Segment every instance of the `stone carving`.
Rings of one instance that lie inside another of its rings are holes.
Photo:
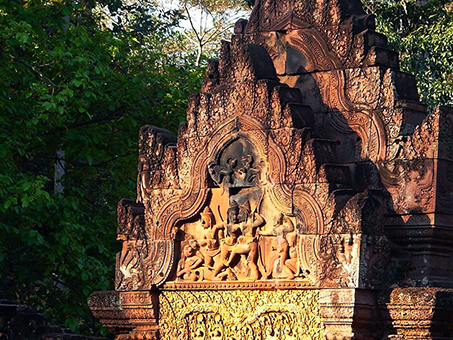
[[[221,158],[217,162],[213,162],[207,166],[211,178],[217,186],[225,188],[236,187],[249,187],[256,186],[260,180],[260,173],[259,164],[256,164],[258,157],[249,153],[253,150],[247,150],[250,146],[244,139],[239,139],[233,142],[222,154]],[[241,158],[237,158],[239,154]]]
[[[166,291],[160,298],[161,305],[160,314],[160,328],[172,330],[162,335],[161,340],[179,339],[184,340],[194,339],[213,340],[223,339],[236,340],[259,340],[282,339],[289,340],[293,339],[302,340],[322,339],[323,329],[323,324],[320,317],[320,308],[318,304],[318,291],[276,291],[240,290],[238,291],[213,291],[209,293],[203,292],[188,292]]]
[[[188,235],[188,241],[182,241],[183,257],[179,265],[178,278],[183,280],[194,281],[206,279],[211,280],[238,279],[255,280],[259,278],[258,259],[258,229],[265,224],[263,217],[256,213],[251,213],[249,200],[240,206],[233,200],[227,212],[227,221],[218,225],[213,225],[214,216],[210,208],[206,207],[199,221],[204,229],[200,234],[202,239],[194,239],[196,235]],[[200,267],[196,275],[188,275],[187,270],[192,271]]]
[[[379,297],[379,303],[381,307],[381,315],[390,330],[389,338],[397,340],[401,340],[410,338],[431,339],[441,338],[445,336],[447,338],[451,337],[451,330],[453,298],[453,290],[436,287],[409,287],[407,288],[395,288],[381,293]]]
[[[200,274],[198,269],[203,263],[204,259],[203,255],[199,251],[199,245],[194,239],[192,242],[190,241],[183,244],[181,258],[178,265],[177,277],[186,280],[195,281],[200,278]]]
[[[148,244],[146,256],[136,254],[132,267],[143,268],[144,275],[134,279],[137,283],[121,284],[122,289],[149,288],[153,285],[172,284],[202,283],[208,286],[217,282],[276,281],[306,281],[315,286],[355,286],[368,281],[359,279],[360,257],[369,251],[370,246],[362,246],[361,233],[376,233],[382,237],[383,229],[365,230],[358,226],[349,230],[335,229],[336,225],[349,223],[340,212],[354,201],[354,195],[337,194],[336,189],[357,193],[364,190],[367,185],[356,186],[352,179],[352,172],[359,175],[359,182],[366,183],[370,177],[367,168],[362,173],[340,163],[335,141],[319,137],[313,132],[316,122],[313,110],[304,104],[304,97],[300,90],[291,88],[278,81],[276,69],[266,49],[248,41],[252,38],[243,30],[229,43],[223,42],[220,62],[211,62],[202,94],[191,97],[188,113],[188,122],[181,127],[177,141],[169,132],[153,127],[142,128],[139,164],[138,198],[146,206],[145,233],[138,243]],[[307,35],[301,31],[297,47],[306,46],[315,36],[316,43],[306,51],[318,51],[325,56],[318,58],[318,65],[329,68],[340,63],[323,42],[324,35]],[[348,107],[348,101],[327,88],[329,94]],[[130,257],[126,245],[118,262],[123,262]],[[356,209],[347,216],[360,220],[362,213]],[[363,124],[358,121],[359,130],[349,129],[348,134],[361,130]],[[361,135],[367,143],[367,132],[362,132]],[[267,1],[258,6],[267,6],[273,1]],[[379,266],[385,266],[385,257],[377,257],[384,262]],[[382,215],[381,211],[376,215],[377,221]]]
[[[291,219],[282,213],[281,213],[276,216],[272,231],[271,233],[260,232],[261,235],[271,236],[275,236],[275,246],[271,246],[276,250],[278,254],[276,260],[270,263],[271,271],[266,273],[266,277],[282,278],[287,279],[292,279],[300,273],[300,256],[297,252],[297,232]]]
[[[116,291],[110,295],[113,314],[107,323],[121,339],[280,339],[382,339],[385,333],[375,312],[377,291],[397,286],[453,285],[453,212],[453,146],[453,110],[441,107],[429,114],[419,100],[414,77],[400,71],[397,53],[389,50],[386,37],[376,32],[374,18],[365,14],[358,1],[321,0],[257,0],[250,19],[238,21],[231,42],[222,42],[219,61],[209,61],[201,93],[190,96],[186,122],[181,125],[177,137],[165,130],[150,126],[141,128],[136,201],[121,201],[119,208],[118,240],[123,241],[122,252],[117,256]],[[138,303],[135,309],[115,299],[132,291],[146,291],[160,297],[159,301]],[[159,326],[154,318],[144,326],[141,316],[152,305],[161,311]],[[313,318],[306,315],[308,308],[314,308]],[[107,308],[103,299],[97,313]],[[390,319],[397,319],[398,315],[392,309]],[[321,314],[323,326],[317,321]]]
[[[168,131],[163,129],[151,126],[146,126],[141,129],[140,136],[140,153],[138,165],[138,195],[144,202],[149,197],[153,189],[179,188],[178,178],[175,161],[176,155],[175,149],[176,137]]]
[[[145,228],[145,223],[144,214],[145,208],[142,204],[127,200],[121,200],[118,206],[118,240],[123,241],[123,247],[122,251],[119,255],[117,263],[118,268],[116,282],[117,289],[128,287],[133,287],[138,288],[143,279],[144,272],[142,267],[143,259],[147,257],[149,249],[148,240]]]

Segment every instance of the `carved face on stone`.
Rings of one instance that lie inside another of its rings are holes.
[[[196,249],[189,244],[188,244],[184,247],[183,252],[184,256],[187,257],[191,257],[195,255],[196,251]]]
[[[228,210],[228,222],[233,224],[238,223],[239,220],[238,219],[239,209],[237,205],[233,206],[231,206]]]
[[[201,223],[204,229],[207,229],[212,227],[214,223],[214,219],[213,214],[211,210],[208,205],[201,214]]]

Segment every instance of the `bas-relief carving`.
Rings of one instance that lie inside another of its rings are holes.
[[[143,261],[148,255],[149,250],[148,237],[145,228],[144,212],[145,208],[142,204],[127,200],[121,200],[118,206],[118,234],[117,239],[123,241],[122,250],[117,259],[117,268],[116,287],[120,289],[128,288],[132,287],[136,289],[140,288],[140,283],[144,281]]]
[[[334,212],[337,200],[331,190],[328,177],[321,165],[333,158],[334,152],[328,141],[310,139],[309,135],[289,133],[294,142],[280,143],[279,138],[291,130],[286,129],[273,132],[274,139],[269,140],[258,130],[246,130],[242,133],[235,133],[231,136],[217,133],[202,146],[192,161],[190,186],[194,188],[204,185],[209,187],[200,191],[183,191],[171,188],[155,189],[142,200],[147,212],[144,217],[146,231],[138,242],[132,236],[123,246],[123,250],[118,260],[117,288],[122,290],[133,289],[145,289],[158,282],[173,281],[177,283],[242,282],[259,280],[263,282],[275,280],[301,282],[305,285],[322,286],[355,286],[359,284],[357,273],[358,246],[347,248],[340,230],[324,236],[332,221],[336,219]],[[179,254],[175,253],[173,239],[177,233],[173,226],[182,210],[185,221],[181,220],[178,242]],[[250,126],[256,128],[260,124],[251,118],[241,117],[239,121],[242,128]],[[286,179],[306,184],[279,184]],[[299,177],[292,169],[303,168]],[[176,267],[175,275],[169,277],[172,266]],[[145,180],[148,176],[139,176],[139,182]],[[296,149],[284,148],[292,143]],[[229,121],[222,124],[229,130]],[[142,249],[142,244],[146,244],[148,249]],[[361,233],[358,228],[353,233]]]
[[[387,240],[386,233],[413,253],[412,267],[422,273],[446,271],[451,255],[435,257],[434,251],[452,253],[446,241],[452,237],[445,227],[451,222],[451,210],[453,180],[452,169],[452,113],[444,108],[436,110],[423,121],[426,111],[419,103],[414,78],[398,70],[397,54],[388,50],[385,37],[375,32],[373,18],[365,15],[358,3],[341,1],[259,0],[249,21],[239,20],[231,43],[223,41],[219,61],[210,61],[201,93],[190,97],[186,123],[182,124],[177,138],[167,131],[149,126],[141,130],[136,202],[122,202],[119,207],[118,239],[123,241],[123,249],[117,257],[116,289],[126,294],[131,290],[162,293],[159,304],[161,336],[165,339],[341,339],[360,338],[361,330],[367,340],[372,317],[363,315],[376,306],[373,297],[363,303],[352,296],[368,289],[381,289],[395,283],[396,272],[410,261],[406,258],[391,259],[395,249],[402,250]],[[157,321],[145,315],[141,304],[117,326],[118,339],[158,339]],[[320,323],[317,290],[332,298],[324,302],[333,315],[326,319],[326,328]],[[389,225],[383,226],[384,210],[391,213]],[[338,301],[333,291],[351,292]],[[109,326],[121,322],[109,316]],[[114,306],[121,315],[124,307],[120,304]],[[148,329],[143,328],[143,319],[149,319]]]
[[[280,213],[274,218],[274,223],[269,227],[263,216],[256,212],[250,212],[248,200],[240,207],[234,200],[226,212],[227,221],[215,225],[211,222],[214,218],[209,205],[201,215],[201,219],[191,226],[186,225],[186,240],[181,242],[182,257],[178,265],[177,278],[182,281],[218,281],[227,280],[252,281],[260,279],[292,279],[296,277],[303,278],[303,271],[300,265],[297,243],[297,231],[291,218]],[[197,224],[203,226],[197,228]],[[195,234],[190,234],[191,230]]]
[[[206,291],[200,292],[178,291],[164,291],[160,297],[160,334],[162,340],[265,340],[275,340],[279,339],[292,340],[312,340],[323,339],[324,326],[321,319],[318,292],[314,290],[297,291],[293,290],[267,291],[249,290],[238,290],[234,291]]]
[[[167,283],[185,286],[189,283],[195,283],[194,287],[211,287],[216,282],[279,281],[303,281],[310,285],[328,287],[338,286],[345,287],[377,285],[379,280],[368,279],[370,271],[385,266],[389,259],[383,255],[385,247],[374,247],[375,242],[385,244],[386,240],[379,228],[379,213],[370,225],[374,225],[368,232],[377,233],[376,239],[362,237],[362,211],[373,198],[371,192],[344,198],[348,203],[337,213],[339,196],[330,192],[326,182],[324,192],[321,185],[311,194],[300,186],[290,194],[282,192],[282,197],[275,199],[275,187],[268,182],[266,158],[261,157],[252,143],[243,136],[219,149],[214,161],[207,162],[207,171],[212,186],[209,199],[201,212],[194,216],[194,221],[183,223],[180,229],[180,258],[177,265],[176,276]],[[372,262],[369,266],[360,259],[365,257]],[[315,193],[324,205],[320,205],[313,197]]]
[[[219,154],[216,160],[209,163],[207,171],[213,184],[218,187],[212,189],[212,200],[199,215],[197,222],[183,224],[184,239],[181,243],[181,256],[176,275],[178,281],[252,281],[260,279],[284,279],[303,278],[303,271],[300,265],[297,243],[297,231],[293,220],[273,207],[267,196],[264,183],[266,166],[252,143],[245,138],[239,138],[226,146]]]

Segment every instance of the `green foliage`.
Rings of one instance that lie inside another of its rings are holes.
[[[201,1],[197,0],[184,0],[192,6],[198,7],[202,6],[209,12],[215,12],[226,11],[235,8],[239,9],[250,8],[249,2],[242,0],[205,0]]]
[[[194,31],[192,38],[199,46],[198,56],[183,51],[189,37],[175,27],[182,15],[179,11],[165,12],[153,7],[126,5],[120,0],[53,0],[0,0],[0,191],[0,298],[6,298],[29,304],[46,313],[57,322],[64,322],[73,329],[96,335],[99,330],[86,306],[86,299],[92,291],[113,288],[115,254],[121,246],[116,241],[116,204],[122,197],[134,197],[136,172],[138,128],[149,123],[176,131],[178,125],[185,117],[188,94],[199,87],[203,71],[192,64],[206,52],[205,47],[223,35],[226,26],[207,26],[201,31]],[[431,105],[453,103],[453,18],[451,1],[435,0],[422,5],[409,1],[366,1],[366,8],[377,15],[379,30],[388,35],[392,46],[402,51],[402,69],[416,74],[423,97]],[[225,14],[230,3],[239,4],[236,0],[226,0],[219,2],[205,2],[209,8],[202,10],[207,19],[217,7],[221,15]],[[56,163],[64,166],[63,193],[55,189],[54,167]],[[226,14],[219,22],[230,25]],[[59,149],[64,151],[65,159],[58,159]],[[105,5],[110,17],[100,14]],[[213,18],[203,21],[211,25]]]
[[[116,241],[116,204],[123,197],[135,197],[138,130],[144,124],[159,125],[175,131],[180,121],[184,120],[188,94],[199,88],[202,71],[180,60],[175,61],[159,52],[159,41],[164,40],[168,30],[140,35],[101,29],[91,6],[82,6],[83,1],[0,0],[0,140],[0,294],[0,298],[6,298],[29,304],[46,313],[57,322],[64,322],[73,329],[93,334],[99,332],[85,302],[91,292],[113,288],[115,256],[121,245]],[[62,179],[63,193],[54,190],[54,166],[57,161],[64,165],[65,173]],[[58,150],[64,150],[65,160],[57,159]]]
[[[382,0],[373,1],[367,0],[363,2],[368,12],[375,14],[377,19],[378,30],[388,36],[391,47],[399,51],[402,69],[415,75],[422,98],[431,108],[437,105],[453,105],[453,0],[433,0],[429,1],[403,0],[394,1]]]
[[[221,39],[230,40],[232,33],[232,29],[236,21],[242,17],[248,17],[250,10],[248,3],[244,0],[180,0],[175,2],[177,2],[180,9],[184,14],[186,21],[183,29],[178,37],[178,49],[195,60],[195,64],[199,65],[204,59],[217,57]]]

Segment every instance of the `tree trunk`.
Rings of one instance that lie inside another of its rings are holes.
[[[198,46],[197,51],[196,66],[200,66],[202,55],[203,57],[203,46],[201,42],[200,42]]]

